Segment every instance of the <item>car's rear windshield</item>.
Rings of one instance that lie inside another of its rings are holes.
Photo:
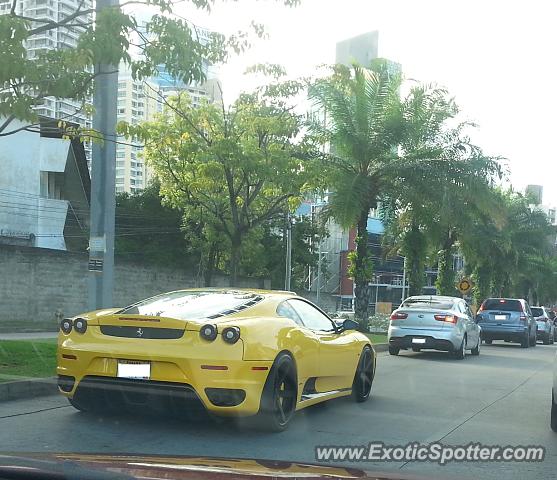
[[[227,291],[177,291],[163,294],[147,299],[120,310],[118,314],[135,314],[153,316],[161,316],[186,320],[191,319],[215,318],[231,314],[244,309],[260,301],[262,297],[249,292]]]
[[[434,299],[427,299],[408,299],[402,303],[401,308],[414,308],[418,309],[427,308],[431,308],[443,310],[449,310],[453,309],[454,302],[448,301],[442,301]]]
[[[531,309],[533,316],[538,317],[544,316],[544,312],[542,308],[540,307],[531,307]]]
[[[489,299],[484,302],[483,306],[483,310],[492,310],[514,312],[523,312],[522,304],[519,300],[499,299]]]

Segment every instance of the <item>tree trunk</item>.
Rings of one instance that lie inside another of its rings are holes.
[[[408,296],[418,295],[422,293],[422,289],[425,282],[425,260],[426,240],[424,235],[417,225],[413,224],[411,230],[406,233],[404,241],[404,253],[406,257],[406,263],[408,274],[409,291]]]
[[[204,280],[205,286],[209,287],[212,286],[212,279],[216,265],[217,249],[215,243],[211,242],[208,253],[207,258],[207,264],[206,268],[204,272]]]
[[[472,294],[474,303],[478,308],[484,300],[490,296],[491,292],[492,277],[492,273],[490,267],[482,264],[483,265],[476,266],[473,272],[474,282],[475,283]]]
[[[361,329],[368,332],[369,314],[369,305],[371,301],[372,289],[369,284],[371,281],[371,270],[369,254],[367,226],[367,221],[369,212],[369,208],[362,211],[357,224],[357,239],[355,263],[354,273],[355,291],[355,304],[354,308],[356,320],[360,322]]]
[[[456,294],[455,283],[455,274],[452,263],[453,263],[452,248],[455,241],[450,232],[448,232],[444,245],[438,254],[438,275],[436,285],[438,295],[447,295],[451,296]]]
[[[239,274],[239,267],[241,251],[241,235],[236,235],[232,238],[231,245],[230,272],[229,285],[232,287],[237,287],[238,278]]]

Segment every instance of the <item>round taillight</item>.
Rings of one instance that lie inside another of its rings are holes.
[[[60,327],[61,331],[65,334],[69,334],[71,332],[72,328],[72,320],[70,319],[63,319],[60,325]]]
[[[209,341],[213,341],[216,339],[217,335],[217,329],[215,325],[209,324],[205,324],[207,325],[202,326],[200,330],[200,336],[205,340]]]
[[[73,324],[75,331],[81,334],[85,333],[87,329],[87,322],[85,319],[81,318],[76,318],[78,319],[74,320]]]
[[[239,340],[240,336],[240,331],[238,327],[228,327],[223,330],[222,334],[223,340],[227,342],[228,343],[233,344],[237,342]]]

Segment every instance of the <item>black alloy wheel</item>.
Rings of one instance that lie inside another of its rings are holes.
[[[371,348],[369,346],[365,346],[360,357],[353,382],[352,389],[352,393],[355,401],[359,403],[364,402],[369,399],[371,391],[374,375],[374,362]]]
[[[294,414],[296,409],[297,393],[297,377],[294,362],[290,355],[283,353],[278,356],[267,379],[263,392],[261,407],[261,413],[264,423],[266,429],[277,432],[285,430]]]

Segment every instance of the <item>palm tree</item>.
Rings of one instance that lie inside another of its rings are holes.
[[[317,81],[310,89],[310,98],[325,111],[328,121],[324,124],[314,123],[311,127],[331,148],[324,165],[328,186],[331,190],[327,214],[334,218],[340,225],[347,228],[356,227],[356,252],[352,259],[351,274],[355,282],[355,316],[365,324],[369,316],[368,310],[371,296],[372,263],[368,247],[367,223],[370,210],[377,207],[379,198],[383,190],[382,168],[396,153],[400,140],[401,125],[399,92],[401,77],[388,71],[386,64],[376,63],[373,71],[356,65],[352,68],[337,66],[333,75],[329,78]]]
[[[369,285],[372,275],[372,265],[367,243],[367,222],[370,210],[378,207],[382,199],[398,200],[405,194],[416,212],[425,197],[421,187],[435,185],[435,197],[443,198],[441,187],[471,187],[470,174],[494,167],[489,161],[480,170],[478,153],[461,134],[461,128],[446,128],[444,123],[458,113],[458,109],[444,90],[431,86],[415,86],[403,100],[400,96],[401,76],[392,72],[385,61],[376,61],[369,70],[356,65],[351,68],[337,66],[332,77],[317,81],[310,90],[310,97],[326,112],[328,120],[325,124],[313,124],[312,128],[331,148],[324,165],[328,186],[331,190],[328,214],[345,227],[357,227],[356,247],[350,272],[355,282],[355,315],[362,322],[367,322],[371,291]],[[408,230],[419,236],[419,227]],[[419,278],[419,261],[415,269]],[[399,201],[399,207],[405,209]]]
[[[461,245],[466,259],[473,271],[475,281],[474,298],[477,305],[488,296],[517,296],[527,298],[536,303],[540,298],[548,299],[553,298],[557,292],[555,281],[555,263],[552,242],[554,232],[545,214],[540,209],[532,209],[524,196],[511,192],[496,192],[500,204],[504,210],[505,219],[502,225],[498,225],[488,215],[478,216],[473,226],[462,238]]]

